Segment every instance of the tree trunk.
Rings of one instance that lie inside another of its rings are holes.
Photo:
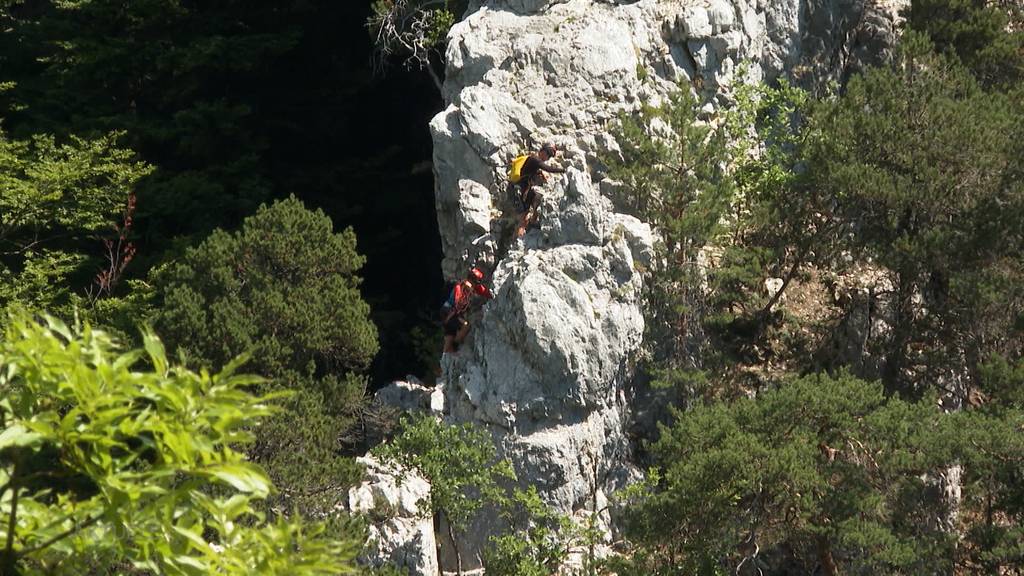
[[[905,274],[897,274],[897,285],[896,300],[893,312],[892,338],[886,360],[885,372],[883,380],[889,389],[907,392],[906,385],[914,383],[905,381],[904,377],[907,366],[907,349],[912,334],[914,313],[913,306],[913,289]]]
[[[839,576],[839,571],[833,556],[830,543],[827,537],[822,536],[817,538],[817,550],[819,563],[821,567],[822,574],[826,576]]]
[[[456,559],[456,571],[458,576],[462,576],[463,572],[462,567],[462,559],[460,550],[454,534],[454,530],[451,521],[446,521],[449,537],[451,540],[453,549]]]

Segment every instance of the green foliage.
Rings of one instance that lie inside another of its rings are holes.
[[[689,399],[721,384],[736,361],[782,372],[763,351],[794,331],[779,331],[773,343],[764,328],[793,320],[771,310],[776,301],[757,294],[765,276],[779,276],[785,288],[807,268],[843,275],[856,265],[883,270],[893,282],[891,333],[882,337],[885,386],[915,397],[954,393],[966,403],[966,390],[944,390],[942,374],[971,375],[982,390],[983,410],[943,416],[930,399],[912,403],[884,397],[882,384],[868,384],[846,376],[801,378],[736,403],[705,403],[680,414],[653,448],[663,479],[628,510],[628,535],[637,546],[613,568],[620,574],[753,573],[775,561],[801,573],[813,570],[901,574],[962,567],[971,573],[992,574],[1020,564],[1024,548],[1020,483],[1022,464],[1019,431],[1022,294],[1020,150],[1022,103],[1018,92],[990,92],[954,59],[934,54],[929,42],[909,32],[895,62],[851,79],[843,94],[815,101],[782,82],[777,88],[751,87],[739,90],[737,107],[723,117],[731,141],[729,174],[737,186],[721,229],[709,242],[717,248],[707,276],[703,321],[717,347],[701,356],[703,371],[662,361],[651,370],[659,382],[685,391]],[[635,126],[624,131],[635,165],[618,175],[640,198],[661,193],[648,167],[660,161],[656,142]],[[957,526],[945,525],[950,501],[923,479],[944,473],[962,464],[964,496]],[[807,356],[787,368],[812,373],[820,357]],[[965,537],[957,550],[953,529]],[[670,290],[686,291],[683,279]],[[757,552],[771,549],[771,560]]]
[[[0,349],[0,393],[0,542],[5,543],[0,559],[0,571],[6,574],[90,574],[120,565],[151,573],[188,575],[222,574],[354,574],[354,541],[329,538],[320,524],[305,525],[281,519],[268,523],[255,507],[273,488],[262,469],[248,462],[235,446],[252,439],[245,426],[269,415],[268,398],[253,397],[246,390],[259,379],[235,374],[237,360],[218,373],[196,373],[169,363],[158,338],[145,334],[145,351],[121,352],[107,334],[90,328],[72,329],[49,317],[41,324],[20,313],[8,319]]]
[[[29,141],[37,134],[53,134],[61,145],[73,135],[92,138],[114,131],[123,133],[118,145],[130,150],[154,169],[136,185],[138,206],[131,238],[139,248],[115,297],[126,296],[128,280],[145,280],[150,270],[178,257],[217,228],[235,229],[262,204],[294,194],[309,205],[324,209],[338,225],[354,225],[369,265],[363,271],[371,290],[374,320],[388,334],[375,376],[381,380],[425,371],[406,336],[414,326],[435,324],[436,294],[405,278],[409,276],[440,285],[439,250],[430,171],[422,169],[430,158],[429,118],[441,108],[440,94],[429,90],[422,76],[406,73],[386,80],[374,77],[365,22],[370,3],[309,0],[195,2],[180,0],[142,0],[126,3],[115,0],[38,1],[13,0],[0,9],[0,118],[5,129],[16,139]],[[105,255],[98,239],[75,251],[91,258],[66,276],[74,294],[83,292],[101,267],[93,258]],[[105,297],[103,314],[89,317],[133,336],[137,301],[125,303],[126,309],[111,309],[117,302]],[[409,244],[410,235],[424,241]]]
[[[309,211],[295,197],[260,208],[236,233],[218,231],[154,278],[164,298],[156,323],[186,355],[204,363],[219,363],[243,350],[252,350],[256,371],[271,376],[290,371],[318,375],[366,368],[377,349],[377,331],[368,319],[369,309],[358,291],[361,280],[356,274],[365,261],[356,251],[356,238],[350,228],[337,235],[329,218],[320,211]]]
[[[959,414],[955,416],[963,468],[964,526],[963,564],[967,572],[975,574],[989,574],[1010,573],[1024,564],[1024,488],[1020,480],[1024,465],[1024,439],[1021,434],[1024,424],[1024,413],[1018,408],[993,413],[987,410]]]
[[[1005,408],[1024,409],[1024,362],[1020,361],[1012,364],[1005,358],[997,355],[993,355],[978,367],[978,381],[981,391],[988,395],[986,406],[988,410]]]
[[[792,380],[753,399],[703,405],[680,415],[653,448],[663,471],[662,484],[628,512],[627,534],[645,546],[637,558],[652,574],[733,573],[742,562],[756,562],[756,550],[781,545],[792,554],[790,561],[809,569],[827,556],[856,570],[877,574],[919,573],[951,561],[951,542],[934,527],[920,521],[931,504],[921,475],[952,459],[952,454],[943,446],[947,436],[934,403],[909,404],[884,397],[881,384],[870,384],[844,375],[834,378],[821,375]]]
[[[973,574],[997,574],[1024,565],[1024,488],[1020,480],[1024,467],[1024,437],[1020,434],[1024,426],[1024,365],[1019,360],[1014,364],[998,356],[994,356],[980,366],[978,381],[980,389],[987,395],[985,404],[976,410],[955,415],[963,468],[964,519],[964,565]]]
[[[234,224],[270,195],[270,187],[259,159],[271,145],[255,114],[261,104],[251,93],[262,71],[298,43],[299,31],[284,24],[298,9],[287,2],[260,10],[234,1],[201,7],[177,0],[157,0],[135,3],[128,7],[113,0],[85,0],[47,3],[27,17],[17,11],[3,23],[8,32],[0,42],[10,62],[4,73],[18,82],[9,95],[10,125],[24,132],[85,133],[124,130],[126,144],[160,169],[143,182],[139,192],[142,232],[151,240],[165,242],[177,234],[205,234],[221,223]],[[243,87],[242,98],[221,86]]]
[[[350,457],[361,439],[357,431],[365,400],[366,381],[365,377],[349,374],[343,377],[331,376],[318,379],[299,377],[285,382],[295,393],[280,403],[281,412],[268,420],[256,431],[256,439],[248,451],[251,458],[265,468],[282,492],[269,502],[278,510],[297,511],[309,517],[336,511],[336,505],[347,500],[347,487],[359,481],[361,471]],[[268,388],[274,389],[282,384],[276,384]]]
[[[651,222],[661,234],[663,258],[651,273],[648,300],[649,310],[648,341],[663,343],[670,351],[686,345],[682,342],[692,327],[700,306],[698,253],[722,232],[722,219],[731,204],[735,190],[725,170],[729,157],[725,131],[697,122],[696,102],[688,87],[682,87],[660,108],[643,107],[637,114],[624,116],[611,128],[620,149],[601,158],[608,167],[608,176],[620,183],[619,207]],[[662,350],[658,355],[664,357],[671,353]]]
[[[485,506],[503,506],[507,498],[500,484],[505,480],[514,479],[514,474],[507,460],[498,461],[496,451],[490,434],[469,424],[447,425],[429,416],[403,420],[400,433],[390,441],[375,448],[373,454],[402,468],[417,470],[431,485],[430,502],[421,508],[433,514],[442,513],[449,522],[458,529],[464,529],[477,512]]]
[[[815,139],[806,156],[810,179],[834,203],[836,216],[843,224],[841,239],[844,249],[856,259],[874,262],[889,270],[894,287],[894,335],[888,351],[887,382],[906,389],[947,368],[961,356],[956,350],[965,350],[968,357],[985,357],[980,347],[1012,336],[1016,310],[1007,315],[1005,305],[1020,302],[1019,289],[1022,269],[1019,220],[1024,211],[1024,196],[1019,185],[1007,180],[1008,171],[1020,162],[1014,151],[1021,107],[1011,99],[996,93],[985,93],[962,67],[929,53],[930,45],[909,33],[895,65],[871,70],[851,80],[843,97],[820,103],[812,121]],[[914,299],[923,297],[928,314],[922,314]]]
[[[828,241],[835,225],[830,218],[829,201],[820,190],[808,183],[801,168],[812,133],[807,129],[806,120],[811,104],[808,93],[781,79],[773,89],[763,85],[743,85],[737,89],[737,106],[727,113],[725,121],[734,147],[734,166],[732,174],[739,190],[729,242],[724,248],[722,270],[713,273],[717,293],[734,307],[746,297],[746,307],[750,306],[751,292],[761,289],[753,284],[767,273],[781,277],[787,286],[801,268],[809,264],[811,252],[821,256],[832,255]],[[769,302],[754,302],[762,315],[769,311]]]
[[[404,65],[428,70],[440,87],[440,83],[433,68],[432,59],[443,60],[448,31],[467,8],[466,0],[375,0],[366,23],[381,67],[386,65],[388,59],[397,56],[403,57]]]
[[[1001,175],[1008,162],[1005,155],[1012,132],[1011,111],[1008,100],[981,91],[961,68],[920,51],[928,47],[910,43],[897,68],[878,68],[851,80],[843,97],[826,103],[815,114],[817,130],[831,137],[818,139],[808,161],[818,184],[827,188],[843,209],[845,218],[858,221],[863,228],[864,243],[873,248],[885,265],[900,271],[918,261],[927,266],[942,251],[951,258],[964,252],[946,241],[965,242],[975,238],[954,235],[945,222],[960,220],[973,223],[972,215],[1003,194]]]
[[[694,102],[686,89],[659,109],[645,109],[636,117],[622,119],[615,132],[622,153],[608,157],[609,175],[621,183],[623,194],[620,204],[653,222],[665,241],[662,262],[649,279],[647,341],[660,344],[652,353],[656,364],[648,368],[657,384],[676,383],[691,397],[694,393],[715,395],[727,391],[719,371],[741,363],[761,361],[772,346],[770,329],[784,319],[773,308],[788,286],[811,263],[812,257],[833,254],[835,245],[824,240],[836,232],[828,200],[819,188],[809,184],[802,167],[809,134],[803,118],[811,105],[807,93],[782,81],[777,88],[743,84],[736,90],[737,105],[710,124],[698,122]],[[773,276],[783,278],[782,289],[770,298],[764,294],[764,278]]]
[[[113,227],[122,214],[139,179],[151,171],[150,167],[136,160],[135,155],[117,146],[120,134],[114,133],[92,140],[71,137],[67,143],[59,143],[51,136],[37,136],[28,141],[12,140],[0,131],[0,306],[18,304],[35,309],[47,309],[69,314],[74,295],[84,296],[100,266],[101,238],[114,234]]]
[[[1024,30],[1019,25],[1024,22],[1024,8],[1019,3],[982,0],[914,0],[905,12],[907,28],[926,34],[935,45],[937,50],[955,55],[961,59],[979,81],[989,86],[1010,87],[1024,78]]]
[[[690,253],[711,240],[721,229],[719,219],[732,199],[732,182],[726,175],[724,163],[728,160],[725,132],[697,121],[696,101],[685,85],[672,95],[666,104],[658,108],[644,107],[637,115],[621,117],[613,129],[620,148],[619,153],[606,155],[609,176],[622,183],[624,192],[619,202],[621,206],[641,216],[649,218],[664,232],[667,254]]]
[[[175,349],[191,362],[213,366],[243,352],[251,353],[253,370],[269,379],[263,390],[293,389],[298,392],[285,404],[286,411],[261,428],[251,454],[266,466],[289,504],[307,512],[330,509],[339,492],[328,490],[356,479],[359,474],[350,460],[341,456],[341,438],[348,434],[363,405],[365,380],[355,373],[366,368],[377,350],[377,333],[359,291],[358,269],[363,265],[351,229],[335,235],[330,219],[319,211],[311,212],[294,198],[263,207],[235,233],[216,231],[198,247],[188,250],[183,259],[157,272],[153,280],[160,301],[154,322]]]
[[[551,576],[557,573],[578,535],[570,519],[554,512],[544,503],[534,485],[525,490],[515,490],[507,508],[502,512],[512,529],[500,535],[491,537],[490,546],[484,550],[483,564],[488,574],[499,576]]]
[[[483,551],[483,562],[488,574],[511,576],[549,576],[558,573],[573,546],[595,541],[600,537],[594,526],[576,527],[569,518],[553,511],[543,500],[535,487],[509,490],[505,485],[516,478],[508,460],[498,460],[492,438],[485,431],[470,424],[448,425],[426,415],[402,420],[400,431],[392,440],[373,449],[378,458],[400,469],[415,470],[431,483],[430,501],[421,503],[421,511],[442,515],[453,529],[451,534],[457,545],[460,532],[468,528],[469,522],[485,509],[496,511],[509,525],[504,531],[492,537]],[[597,566],[592,556],[587,566]]]
[[[736,88],[736,106],[724,113],[723,122],[728,132],[732,152],[730,176],[734,179],[737,191],[728,220],[728,230],[716,245],[707,275],[707,301],[704,322],[714,343],[706,353],[706,367],[717,372],[712,392],[732,394],[742,393],[758,385],[759,375],[744,374],[747,366],[773,364],[802,370],[817,344],[813,341],[820,329],[811,319],[790,314],[780,304],[793,287],[802,284],[819,262],[843,263],[838,237],[843,225],[835,216],[833,199],[807,176],[807,153],[818,137],[807,121],[815,104],[805,90],[792,86],[783,77],[772,88],[761,84],[743,84]],[[766,287],[768,277],[779,283],[769,293]]]
[[[730,244],[720,248],[719,260],[714,268],[709,274],[707,323],[728,330],[729,326],[748,318],[758,311],[763,309],[767,301],[761,294],[761,289],[766,273],[771,269],[774,253],[768,248],[754,244]]]
[[[436,320],[429,318],[422,318],[422,322],[410,331],[409,336],[413,352],[420,365],[430,367],[431,373],[424,374],[425,382],[430,383],[435,381],[435,376],[433,372],[436,368],[438,351],[443,349],[444,337],[443,330]]]

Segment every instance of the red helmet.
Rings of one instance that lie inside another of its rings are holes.
[[[480,282],[484,281],[485,277],[484,273],[478,268],[474,266],[469,271],[467,278],[471,280],[476,280],[474,281]]]

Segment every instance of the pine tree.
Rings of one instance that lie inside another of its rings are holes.
[[[894,289],[893,336],[887,347],[887,382],[909,392],[925,382],[936,383],[942,370],[972,368],[984,355],[987,346],[1017,331],[1012,323],[1022,309],[1005,305],[1021,302],[1018,285],[1024,271],[1021,255],[1020,215],[1024,213],[1024,198],[1019,185],[1006,178],[1020,162],[1014,155],[1014,135],[1019,133],[1019,108],[1010,97],[983,91],[967,71],[953,62],[931,53],[929,44],[908,32],[900,59],[891,67],[876,68],[850,81],[843,96],[823,103],[813,112],[812,129],[820,135],[806,157],[811,180],[835,202],[835,212],[843,223],[844,248],[858,261],[874,262],[889,271]]]
[[[215,365],[244,352],[252,357],[250,369],[269,379],[264,391],[291,389],[297,392],[286,402],[286,412],[261,427],[251,452],[282,488],[282,498],[306,512],[329,509],[340,493],[333,489],[357,478],[351,459],[342,457],[342,438],[347,437],[362,408],[365,380],[357,374],[366,369],[377,350],[377,330],[369,319],[369,307],[360,296],[358,271],[363,264],[351,229],[335,234],[330,219],[319,211],[310,211],[293,198],[262,207],[235,233],[217,231],[178,261],[153,275],[158,297],[155,325],[172,347],[194,365]]]
[[[1002,2],[986,0],[914,0],[906,11],[906,27],[927,35],[939,51],[957,56],[985,86],[1009,88],[1024,79],[1024,28],[1020,28],[1024,20],[1024,8],[1018,2]]]
[[[956,457],[947,447],[948,430],[934,402],[907,403],[885,396],[881,384],[864,382],[849,376],[813,375],[788,381],[752,399],[701,405],[678,415],[678,421],[666,428],[653,448],[660,470],[658,487],[627,512],[627,535],[640,544],[634,568],[636,574],[686,574],[757,573],[759,551],[780,550],[784,564],[810,574],[817,564],[825,574],[850,573],[896,574],[923,573],[952,564],[952,540],[923,519],[939,512],[920,475]]]
[[[619,209],[648,221],[659,232],[662,242],[658,248],[663,257],[657,261],[648,281],[646,341],[657,343],[656,357],[667,364],[661,379],[691,378],[692,367],[685,359],[699,355],[693,346],[701,340],[703,305],[699,287],[702,273],[699,263],[700,252],[723,232],[722,220],[731,205],[735,189],[725,170],[729,159],[725,130],[698,121],[696,101],[688,86],[681,86],[666,103],[657,108],[645,106],[634,114],[621,116],[612,128],[619,148],[606,154],[603,160],[608,168],[608,177],[618,184],[616,202]]]

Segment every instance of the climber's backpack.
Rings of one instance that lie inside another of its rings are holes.
[[[446,321],[455,307],[455,283],[447,284],[447,291],[448,295],[439,310],[439,316],[442,323]]]
[[[512,162],[509,170],[507,174],[508,181],[513,184],[519,183],[523,176],[522,173],[522,169],[530,155],[519,155]]]

